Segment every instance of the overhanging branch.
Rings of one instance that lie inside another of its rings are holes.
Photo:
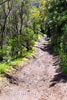
[[[11,0],[6,0],[2,2],[1,1],[0,5],[2,5],[8,1],[9,1]]]

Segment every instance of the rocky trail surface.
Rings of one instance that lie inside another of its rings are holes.
[[[36,54],[35,58],[32,59],[28,65],[27,65],[22,69],[15,74],[15,77],[6,76],[9,78],[11,78],[9,85],[8,85],[4,88],[0,94],[0,100],[67,100],[67,76],[65,75],[64,75],[58,71],[59,67],[58,65],[59,61],[57,56],[52,54],[51,48],[48,42],[48,39],[45,37],[43,37],[36,47],[37,48],[36,53]]]

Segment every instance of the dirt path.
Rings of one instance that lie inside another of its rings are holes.
[[[41,41],[40,41],[36,47],[37,49],[36,57],[33,59],[31,61],[28,65],[24,67],[25,68],[15,74],[17,80],[18,81],[14,80],[14,84],[10,84],[4,88],[4,89],[0,95],[0,100],[67,100],[67,76],[63,75],[64,74],[59,73],[57,69],[59,68],[58,64],[58,60],[57,56],[55,56],[51,53],[51,49],[47,40],[43,37]]]

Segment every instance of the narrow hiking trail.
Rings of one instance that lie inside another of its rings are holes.
[[[57,71],[58,67],[59,69],[58,62],[58,57],[54,55],[51,53],[51,49],[47,39],[46,37],[43,37],[36,47],[37,49],[35,58],[31,60],[29,64],[25,66],[22,70],[17,72],[15,75],[15,76],[17,79],[16,83],[14,84],[10,84],[9,82],[9,85],[4,88],[0,95],[0,100],[67,100],[67,76],[65,76]]]

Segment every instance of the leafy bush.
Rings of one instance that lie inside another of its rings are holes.
[[[25,40],[27,51],[31,50],[34,45],[35,35],[33,30],[29,28],[27,28],[26,31],[25,38],[24,36]]]
[[[61,56],[61,65],[67,67],[67,24],[65,24],[65,26],[63,28],[64,35],[63,33],[61,40],[61,46],[60,44],[61,50],[61,54],[60,52]]]
[[[43,15],[45,14],[42,15],[43,17],[42,22],[44,22],[43,25],[45,25],[45,33],[49,36],[51,36],[51,45],[54,53],[55,53],[60,55],[61,65],[64,66],[64,72],[66,70],[67,73],[66,66],[67,68],[67,0],[56,0],[58,1],[54,0],[49,0],[47,3],[45,0],[45,5],[48,5],[43,8],[45,9],[43,12],[44,13],[45,10],[45,12],[46,14],[46,12],[48,13],[44,16],[46,16],[45,19]]]

